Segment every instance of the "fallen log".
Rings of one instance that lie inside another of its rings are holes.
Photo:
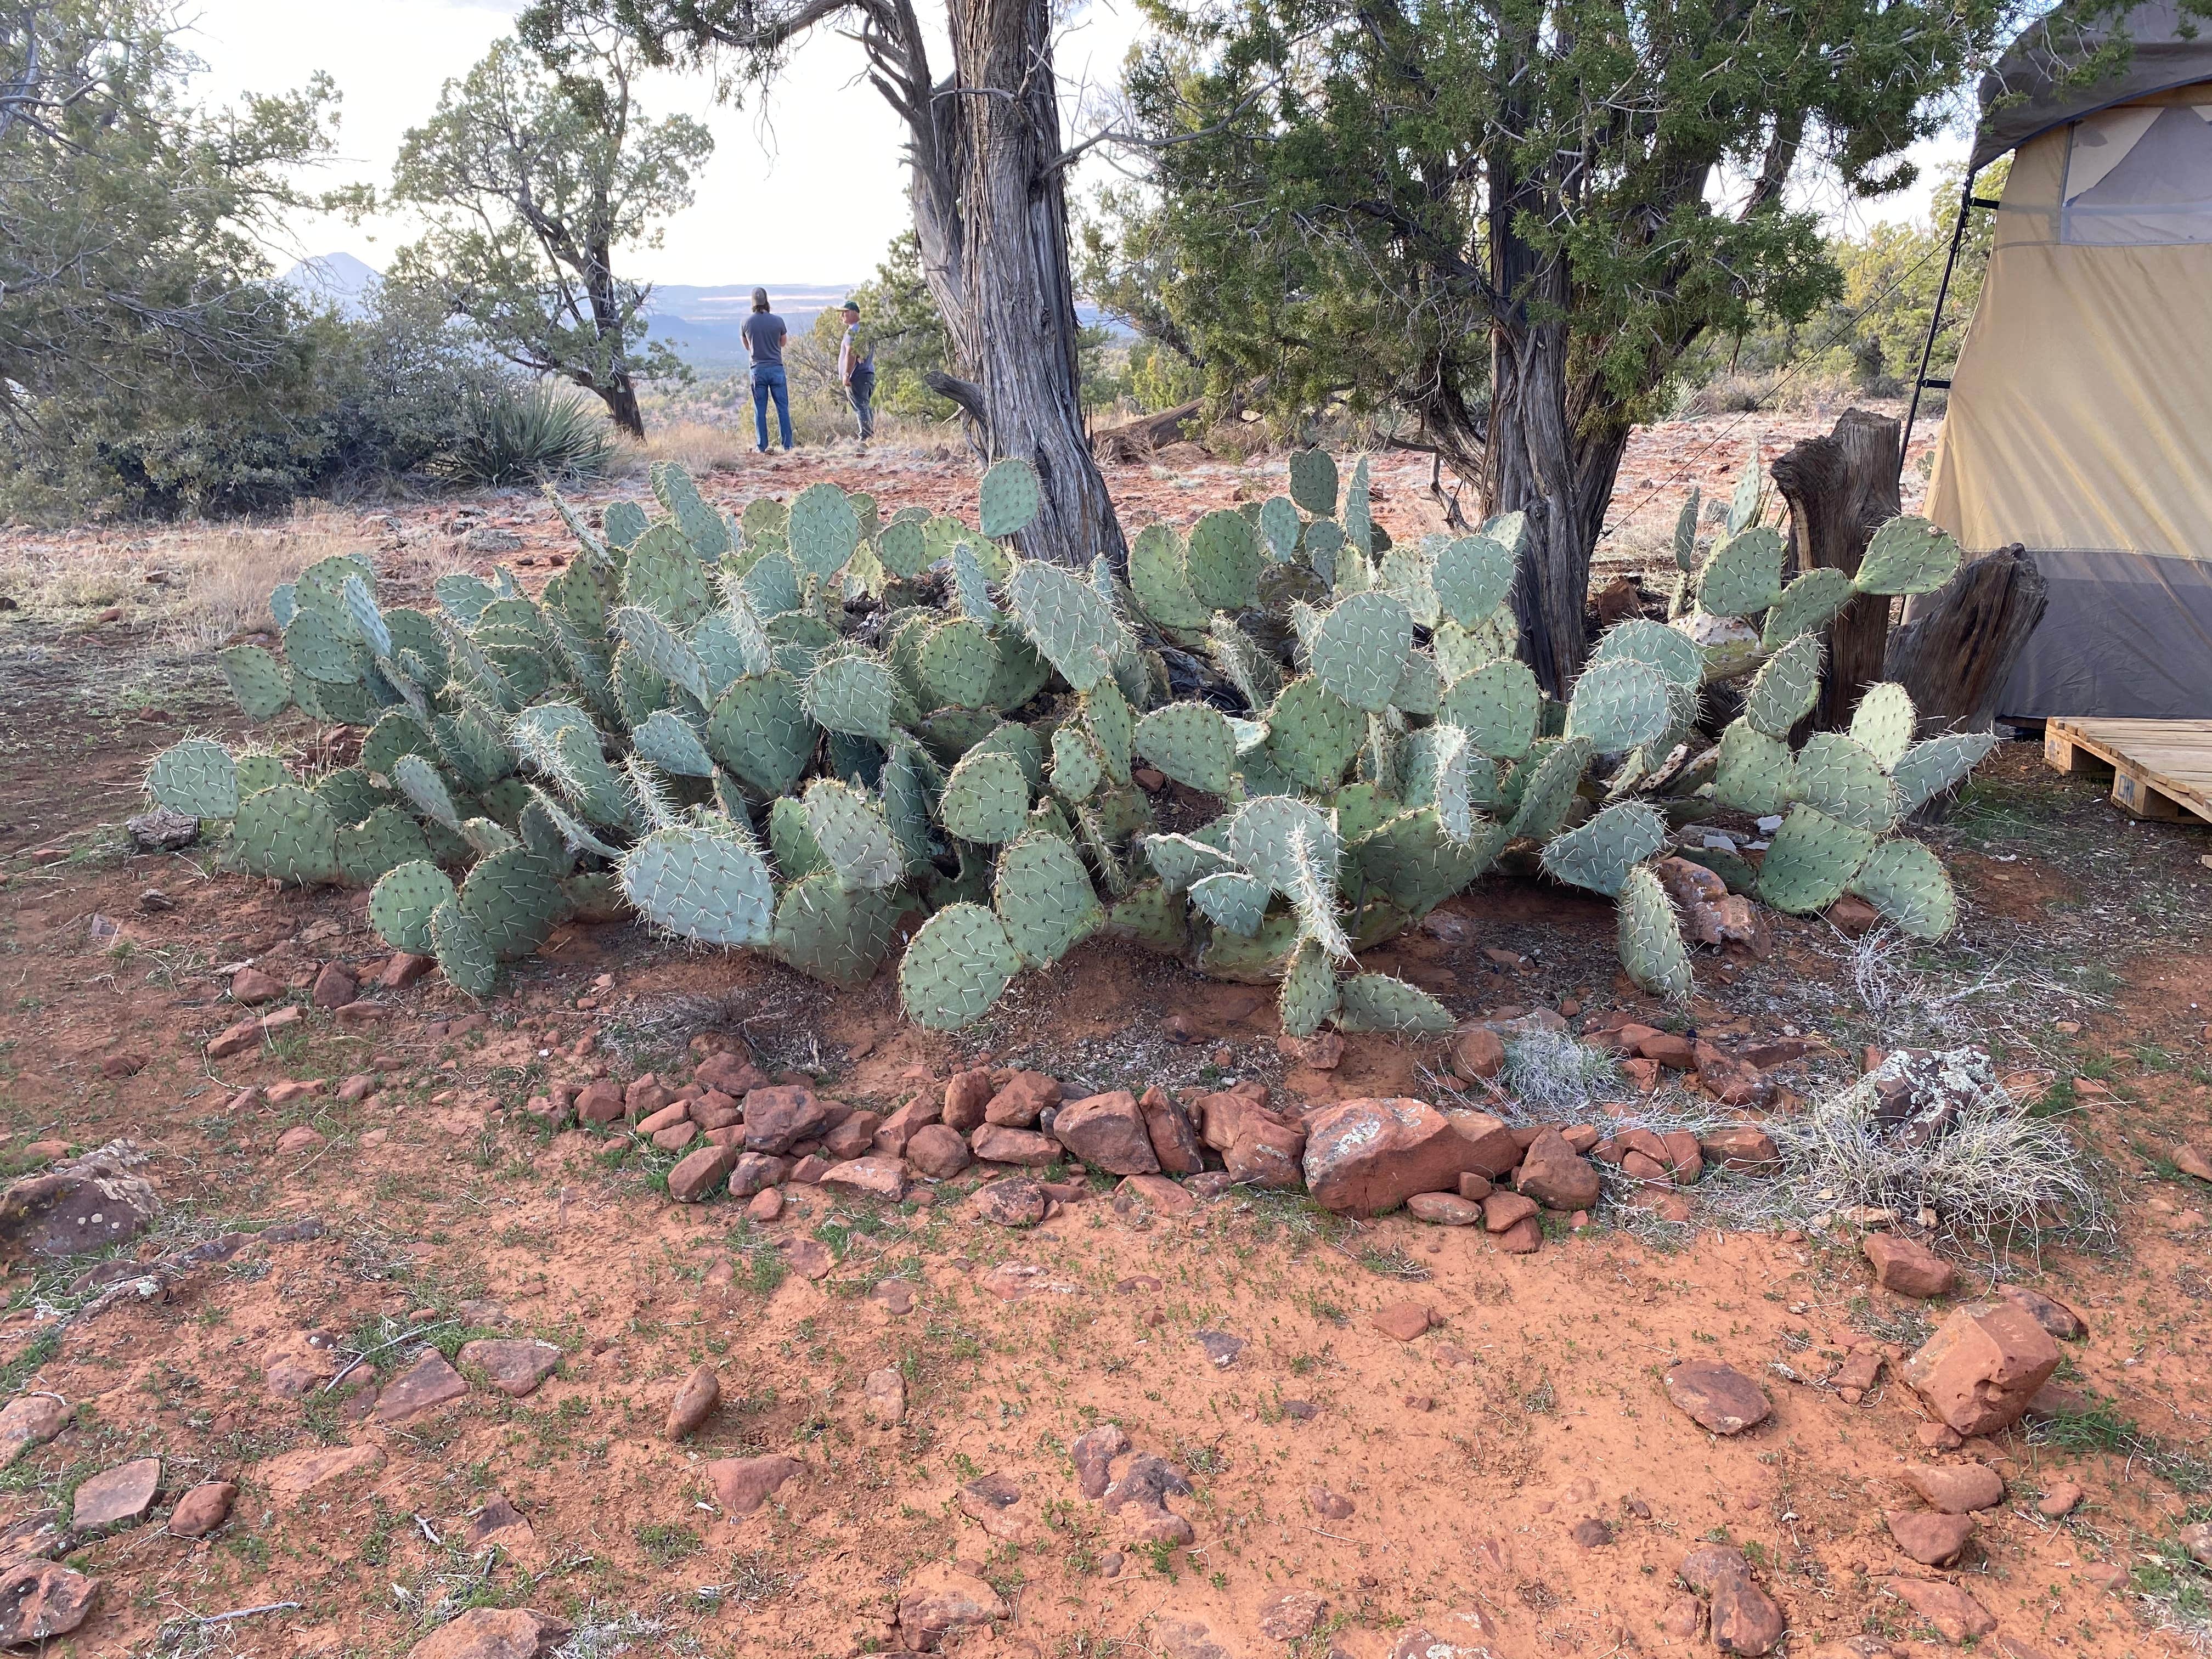
[[[1905,686],[1918,711],[1923,735],[1946,730],[1989,731],[1993,725],[1999,699],[2028,639],[2048,606],[2048,587],[2033,555],[2018,544],[1969,560],[1942,588],[1911,601],[1906,620],[1891,635],[1883,676]]]

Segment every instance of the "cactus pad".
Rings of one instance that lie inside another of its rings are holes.
[[[1888,520],[1874,532],[1852,583],[1858,592],[1884,596],[1928,593],[1943,586],[1959,568],[1962,550],[1953,538],[1921,517],[1902,516]]]
[[[1050,782],[1054,791],[1072,802],[1085,799],[1098,788],[1105,773],[1096,744],[1081,730],[1074,726],[1062,726],[1054,731],[1052,742],[1053,765]]]
[[[1830,817],[1874,832],[1887,830],[1896,819],[1898,809],[1895,788],[1877,757],[1863,745],[1842,732],[1815,732],[1797,753],[1793,774],[1792,797]]]
[[[248,873],[303,885],[337,880],[341,873],[337,857],[336,823],[325,805],[308,789],[288,782],[245,795],[239,800],[228,845],[233,866]]]
[[[1304,938],[1291,954],[1279,994],[1279,1012],[1283,1030],[1288,1035],[1299,1037],[1313,1036],[1338,1009],[1340,1000],[1338,981],[1331,960],[1317,942]]]
[[[802,489],[789,504],[786,531],[790,556],[802,574],[827,578],[842,569],[852,557],[861,536],[860,517],[847,493],[834,483],[818,483]]]
[[[1171,780],[1209,795],[1225,795],[1230,790],[1237,759],[1234,735],[1226,717],[1209,704],[1185,702],[1167,704],[1149,713],[1136,726],[1133,738],[1136,752]]]
[[[902,580],[911,580],[921,575],[930,565],[930,554],[920,521],[895,520],[879,531],[875,544],[877,556],[886,573]]]
[[[1304,787],[1323,792],[1334,790],[1365,737],[1365,724],[1356,710],[1310,676],[1294,679],[1284,686],[1267,712],[1267,751],[1280,769]]]
[[[149,793],[161,805],[191,817],[224,820],[234,817],[240,805],[240,785],[237,767],[228,750],[211,738],[188,738],[158,755],[149,768],[146,785]]]
[[[481,859],[471,869],[459,892],[459,904],[473,922],[495,959],[507,962],[530,954],[545,941],[565,913],[565,898],[559,886],[557,869],[520,844],[511,844]]]
[[[1606,631],[1592,651],[1588,666],[1625,657],[1645,664],[1657,670],[1671,686],[1695,689],[1703,682],[1704,661],[1698,646],[1680,630],[1648,619],[1636,618],[1622,622]]]
[[[1672,551],[1678,571],[1686,574],[1694,573],[1698,567],[1696,533],[1702,502],[1700,487],[1692,485],[1678,515],[1673,535]]]
[[[1540,692],[1532,672],[1516,659],[1504,657],[1454,681],[1439,700],[1438,720],[1465,728],[1478,751],[1497,759],[1515,760],[1527,754],[1534,739],[1541,704]]]
[[[1307,645],[1313,677],[1331,694],[1353,708],[1373,714],[1390,706],[1392,695],[1406,669],[1413,639],[1413,619],[1404,602],[1390,593],[1375,591],[1349,597],[1322,617]]]
[[[1296,558],[1303,527],[1296,505],[1288,497],[1279,495],[1268,497],[1260,507],[1257,527],[1268,557],[1276,563],[1288,563]]]
[[[1440,1033],[1453,1029],[1454,1018],[1434,997],[1404,981],[1388,975],[1362,974],[1344,980],[1340,986],[1340,1005],[1335,1015],[1336,1024],[1346,1032],[1386,1032],[1408,1035]]]
[[[1619,892],[1617,909],[1617,941],[1620,957],[1631,979],[1648,994],[1678,1002],[1688,996],[1692,981],[1691,964],[1674,907],[1656,873],[1647,866],[1640,865],[1626,872]]]
[[[498,984],[498,960],[477,920],[460,905],[458,897],[441,903],[432,914],[429,925],[432,950],[448,983],[458,991],[480,1000],[492,996]]]
[[[1028,834],[1006,848],[1000,854],[994,889],[994,904],[1009,939],[1022,959],[1031,966],[1048,966],[1103,922],[1104,915],[1079,857],[1067,841],[1052,834]]]
[[[1256,935],[1264,920],[1271,893],[1267,883],[1240,872],[1226,871],[1206,876],[1193,883],[1188,890],[1191,902],[1217,926],[1246,939]]]
[[[1997,740],[1993,733],[1957,732],[1942,734],[1911,744],[1893,765],[1892,775],[1899,792],[1899,815],[1911,814],[1930,799],[1959,784],[1995,747]]]
[[[1489,619],[1510,592],[1515,572],[1515,558],[1510,549],[1490,538],[1479,534],[1453,540],[1438,555],[1430,579],[1443,613],[1461,627],[1473,629]]]
[[[977,749],[963,758],[947,778],[939,807],[946,833],[972,842],[1000,845],[1018,837],[1025,825],[1030,803],[1029,784],[1019,761],[1004,750]]]
[[[233,696],[248,717],[258,721],[273,719],[292,703],[290,684],[282,664],[268,652],[256,646],[242,645],[228,647],[217,653],[217,661]]]
[[[1759,869],[1757,895],[1764,902],[1791,914],[1806,915],[1823,909],[1844,892],[1876,844],[1875,833],[1832,818],[1808,805],[1795,806],[1773,837]]]
[[[1759,817],[1784,812],[1791,802],[1796,761],[1785,742],[1765,734],[1744,720],[1731,723],[1722,734],[1713,781],[1713,798],[1718,804]]]
[[[1803,571],[1787,586],[1766,617],[1761,635],[1761,647],[1772,653],[1796,637],[1824,629],[1853,595],[1852,580],[1840,570],[1821,567]]]
[[[1231,860],[1215,847],[1183,835],[1158,835],[1146,837],[1142,850],[1169,893],[1180,893],[1203,877],[1235,867]]]
[[[340,824],[335,834],[335,846],[341,878],[352,886],[368,886],[399,866],[427,859],[429,849],[422,830],[412,817],[395,805],[380,806],[353,824]]]
[[[705,568],[673,520],[659,520],[631,546],[623,575],[623,603],[650,610],[676,629],[687,629],[697,622],[709,610],[709,594]]]
[[[838,657],[822,664],[807,681],[805,690],[805,713],[826,731],[864,737],[887,746],[893,738],[894,678],[887,665],[872,657],[855,654]]]
[[[942,623],[930,629],[919,651],[917,665],[923,688],[930,697],[930,706],[976,708],[986,704],[1000,670],[1000,653],[989,632],[976,621],[962,619]]]
[[[1007,601],[1018,622],[1042,654],[1077,692],[1088,691],[1109,674],[1123,641],[1121,625],[1106,599],[1085,580],[1056,565],[1025,559],[1016,565],[1005,586]]]
[[[1579,782],[1594,750],[1587,738],[1572,736],[1548,743],[1522,762],[1527,773],[1520,786],[1513,815],[1505,826],[1508,835],[1544,840],[1557,830],[1574,800]]]
[[[809,787],[804,799],[810,835],[842,885],[849,890],[893,887],[902,879],[904,861],[879,803],[861,790],[833,779],[819,779]]]
[[[1761,666],[1745,695],[1745,716],[1753,728],[1772,738],[1786,738],[1795,724],[1810,712],[1818,698],[1823,649],[1819,635],[1809,633],[1795,636]]]
[[[959,902],[937,912],[914,937],[901,961],[898,977],[901,1004],[908,1017],[928,1030],[953,1030],[972,1023],[988,1010],[1021,966],[1021,959],[997,915],[977,904]]]
[[[1230,823],[1224,839],[1224,850],[1234,863],[1287,896],[1297,890],[1304,866],[1309,863],[1334,884],[1340,854],[1339,836],[1328,817],[1307,802],[1286,796],[1266,796],[1248,802]]]
[[[1869,686],[1854,713],[1849,735],[1873,755],[1878,764],[1886,769],[1894,767],[1913,739],[1918,719],[1910,697],[1903,686],[1889,682]]]
[[[1942,939],[1956,925],[1959,902],[1950,878],[1934,853],[1919,842],[1901,837],[1885,841],[1873,849],[1850,882],[1849,890],[1867,900],[1904,932],[1927,941]]]
[[[1698,587],[1698,605],[1711,615],[1737,617],[1755,616],[1774,605],[1784,591],[1783,574],[1788,547],[1779,532],[1770,526],[1756,526],[1731,535],[1713,548],[1704,563]]]
[[[623,890],[631,903],[656,925],[675,934],[726,946],[767,943],[772,933],[775,896],[768,867],[748,838],[704,824],[665,828],[644,838],[623,858],[620,868]]]
[[[1217,610],[1237,611],[1257,605],[1263,556],[1254,528],[1241,514],[1224,509],[1205,514],[1192,529],[1184,554],[1185,572],[1192,592],[1200,602]]]
[[[1324,449],[1307,449],[1292,452],[1288,462],[1291,496],[1297,506],[1317,518],[1328,518],[1335,514],[1339,492],[1339,473],[1334,458]]]
[[[1147,617],[1162,629],[1194,631],[1206,629],[1212,617],[1212,609],[1201,602],[1192,590],[1184,568],[1184,550],[1176,532],[1166,523],[1155,523],[1139,532],[1130,549],[1128,571],[1130,586],[1137,604]]]
[[[797,681],[778,671],[733,680],[711,708],[704,733],[705,745],[716,762],[766,796],[785,794],[799,781],[813,754],[817,737]]]
[[[994,538],[1018,534],[1031,526],[1042,507],[1041,483],[1035,466],[1027,459],[1017,457],[999,460],[985,472],[979,491],[979,526],[984,536]]]
[[[1668,840],[1666,821],[1659,812],[1644,802],[1630,800],[1607,807],[1579,827],[1556,836],[1544,845],[1541,865],[1555,878],[1610,896],[1619,894],[1630,870],[1661,850]]]
[[[655,768],[672,775],[706,778],[713,776],[715,764],[692,725],[666,709],[657,711],[631,732],[635,753]]]
[[[440,906],[456,897],[453,884],[435,865],[423,859],[394,866],[376,881],[369,894],[368,921],[380,939],[393,950],[419,955],[430,955],[434,948],[430,933],[431,915]]]
[[[1627,657],[1617,657],[1589,665],[1577,680],[1568,707],[1565,731],[1570,737],[1587,738],[1599,754],[1620,754],[1655,740],[1666,730],[1671,718],[1668,682],[1657,668]]]

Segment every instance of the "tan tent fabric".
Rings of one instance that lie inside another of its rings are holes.
[[[2070,215],[2124,182],[2130,158],[2087,154],[2069,191],[2067,167],[2075,127],[2051,130],[2021,148],[2004,190],[1980,301],[1954,378],[1924,511],[1970,550],[2021,543],[2033,550],[2103,550],[2212,560],[2212,191],[2200,216],[2189,198],[2197,180],[2152,179],[2143,187],[2149,209],[2131,218],[2124,206],[2076,234],[2203,235],[2207,240],[2143,244],[2062,241]],[[2138,106],[2196,124],[2197,106],[2212,102],[2212,82],[2137,100]],[[2115,134],[2142,157],[2137,171],[2159,164],[2148,122],[2106,119],[2095,137],[2108,144]],[[2192,143],[2189,129],[2166,129]]]

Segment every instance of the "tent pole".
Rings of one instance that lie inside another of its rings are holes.
[[[1928,372],[1949,289],[1961,247],[1970,211],[1975,204],[1973,185],[1978,169],[1969,167],[1962,182],[1960,200],[1944,269],[1924,342],[1899,451],[1898,472],[1900,483],[1923,392],[1928,385]]]

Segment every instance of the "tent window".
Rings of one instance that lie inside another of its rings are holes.
[[[2212,243],[2212,102],[2203,104],[2124,107],[2102,112],[2070,126],[2060,239],[2067,243],[2108,246]]]

